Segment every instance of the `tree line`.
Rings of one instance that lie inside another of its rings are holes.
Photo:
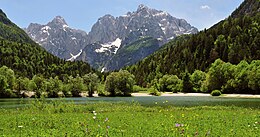
[[[97,74],[93,73],[89,73],[82,76],[82,77],[78,75],[75,77],[67,75],[62,77],[55,76],[47,79],[40,75],[34,75],[31,79],[24,77],[16,77],[16,76],[13,70],[5,66],[0,68],[0,98],[15,97],[28,97],[26,94],[28,90],[34,93],[34,97],[78,97],[82,96],[82,93],[87,93],[89,97],[92,97],[95,92],[102,96],[130,96],[134,89],[136,83],[134,75],[125,70],[121,70],[118,72],[111,72],[105,79],[101,80]],[[221,59],[217,59],[214,63],[212,63],[208,71],[204,72],[200,70],[196,70],[192,73],[186,72],[182,73],[180,76],[167,74],[157,77],[147,84],[149,89],[145,89],[153,93],[157,91],[164,92],[181,92],[188,93],[192,92],[201,93],[209,93],[215,90],[219,90],[223,93],[228,94],[228,93],[251,94],[259,94],[260,88],[260,60],[255,60],[249,63],[245,61],[242,61],[236,65],[222,61]]]
[[[47,79],[42,75],[35,75],[30,79],[26,77],[20,77],[19,75],[17,78],[13,70],[5,66],[4,66],[0,68],[0,97],[2,98],[15,97],[28,97],[27,91],[29,91],[33,92],[34,97],[42,97],[40,96],[49,97],[72,97],[70,96],[78,97],[83,90],[88,91],[89,96],[92,96],[94,91],[96,90],[96,85],[99,81],[99,77],[94,73],[88,73],[81,77],[78,75],[75,77],[67,75],[63,75],[65,76],[59,78],[58,76],[52,77],[51,77]]]
[[[52,98],[59,97],[78,97],[85,96],[82,94],[86,93],[88,97],[93,97],[93,95],[96,91],[100,96],[130,96],[130,94],[133,90],[134,80],[134,76],[127,71],[113,72],[109,75],[107,77],[105,81],[102,81],[98,75],[92,72],[84,75],[83,76],[77,75],[75,77],[67,75],[63,75],[62,77],[55,76],[55,77],[46,78],[42,75],[38,74],[39,75],[34,75],[31,79],[24,77],[16,76],[14,71],[6,66],[2,66],[0,69],[0,98],[4,98],[27,97],[48,97]],[[28,95],[32,92],[32,96]]]
[[[227,63],[219,59],[217,59],[214,63],[213,62],[207,72],[204,72],[200,70],[196,70],[191,74],[187,72],[182,73],[180,78],[176,75],[162,75],[161,77],[155,78],[152,82],[147,84],[154,87],[160,91],[175,92],[181,92],[188,93],[190,92],[209,93],[215,90],[219,90],[223,93],[228,94],[232,93],[245,94],[259,94],[260,88],[260,60],[253,60],[250,64],[245,61],[241,61],[238,65],[234,65],[230,63]]]

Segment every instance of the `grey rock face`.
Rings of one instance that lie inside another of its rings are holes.
[[[108,50],[105,51],[101,53],[100,52],[96,52],[95,50],[100,48],[103,47],[99,44],[95,43],[94,44],[90,44],[86,46],[83,50],[81,54],[77,59],[77,60],[81,60],[85,62],[88,62],[93,67],[97,69],[101,70],[105,63],[112,58],[112,53]]]
[[[83,31],[70,28],[62,17],[58,16],[52,20],[52,21],[45,25],[35,24],[37,23],[31,23],[25,30],[29,36],[43,47],[49,52],[61,58],[66,59],[68,59],[72,56],[69,54],[77,54],[80,50],[84,48],[87,42],[87,33]]]
[[[102,68],[108,71],[112,70],[119,69],[127,65],[131,65],[139,61],[159,49],[160,46],[173,39],[177,36],[185,34],[193,34],[199,32],[196,28],[192,26],[183,19],[178,19],[172,16],[166,12],[148,8],[148,6],[140,5],[137,10],[133,12],[129,12],[125,15],[117,17],[114,17],[110,15],[106,15],[98,19],[98,20],[93,26],[88,36],[89,40],[88,39],[89,43],[96,43],[96,47],[99,47],[98,50],[92,50],[95,54],[91,54],[89,50],[94,46],[90,45],[83,49],[83,53],[86,53],[85,58],[87,59],[84,59],[83,55],[78,58],[80,60],[84,60],[90,63],[90,64],[94,63],[93,66],[101,70]],[[118,45],[115,44],[118,39],[120,39],[120,44]],[[97,60],[93,61],[93,58],[100,58]],[[136,50],[130,50],[132,46]],[[111,48],[107,48],[110,44]],[[114,50],[118,48],[115,53]],[[149,39],[147,40],[147,36]],[[112,46],[116,47],[112,48]]]
[[[186,34],[193,34],[199,31],[194,27],[193,27],[183,19],[178,19],[172,16],[166,12],[148,8],[148,7],[143,5],[139,5],[137,11],[132,12],[128,12],[126,15],[118,17],[114,17],[110,15],[106,15],[98,19],[92,28],[90,34],[89,32],[90,43],[94,43],[98,41],[98,42],[105,43],[113,41],[118,38],[122,39],[123,41],[126,39],[133,41],[137,40],[140,36],[141,37],[147,36],[155,38],[163,42],[161,43],[163,44],[174,38],[179,35]],[[128,38],[129,36],[134,38],[132,40]]]
[[[178,19],[163,11],[148,8],[148,7],[140,4],[135,12],[129,12],[125,15],[117,17],[113,17],[112,15],[106,15],[98,19],[98,20],[93,26],[91,30],[88,34],[83,31],[70,28],[62,17],[58,16],[46,25],[34,24],[30,24],[26,31],[30,37],[44,47],[48,51],[57,56],[69,60],[82,60],[88,62],[93,67],[97,69],[106,69],[107,71],[112,70],[119,69],[127,65],[131,65],[149,55],[160,48],[160,46],[180,35],[187,34],[193,34],[199,32],[196,28],[192,26],[183,19]]]

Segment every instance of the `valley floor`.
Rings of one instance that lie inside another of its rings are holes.
[[[135,103],[108,103],[103,102],[84,105],[64,104],[61,102],[46,103],[46,102],[37,101],[31,106],[26,108],[14,109],[1,109],[0,114],[0,135],[3,136],[55,136],[59,137],[70,136],[111,136],[115,137],[120,136],[140,136],[144,137],[149,136],[157,137],[167,136],[171,137],[186,136],[242,136],[250,136],[254,137],[259,135],[260,121],[260,111],[256,108],[249,108],[229,106],[230,107],[220,106],[208,106],[186,107],[174,107],[170,106],[166,107],[155,106],[151,107],[145,107]]]

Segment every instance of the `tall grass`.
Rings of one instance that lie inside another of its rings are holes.
[[[150,107],[145,107],[134,102],[130,104],[128,103],[111,103],[101,102],[93,104],[81,105],[76,105],[72,103],[63,103],[63,101],[55,101],[47,103],[45,100],[31,102],[32,105],[25,108],[9,109],[1,109],[0,114],[0,136],[56,136],[60,137],[69,136],[143,136],[141,137],[150,136],[204,136],[250,136],[254,137],[259,135],[260,131],[259,132],[260,113],[259,109],[243,108],[237,107],[211,106],[187,107],[189,108],[179,107],[162,107],[158,106]]]

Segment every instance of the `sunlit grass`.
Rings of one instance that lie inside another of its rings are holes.
[[[1,109],[0,116],[0,136],[58,136],[62,137],[67,136],[140,136],[210,136],[258,136],[260,132],[259,130],[260,114],[259,109],[244,108],[238,107],[210,106],[188,107],[162,107],[158,106],[150,107],[143,107],[136,103],[129,104],[125,103],[106,103],[102,102],[94,104],[81,105],[67,104],[60,102],[53,102],[48,104],[45,102],[35,101],[33,105],[27,108],[13,109]]]

